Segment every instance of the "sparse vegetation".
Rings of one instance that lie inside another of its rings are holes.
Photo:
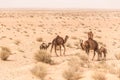
[[[80,46],[79,42],[75,42],[74,44],[78,50],[80,47]]]
[[[82,61],[87,62],[89,61],[89,59],[88,55],[83,53],[83,54],[78,53],[76,54]]]
[[[78,38],[75,36],[70,37],[74,40],[76,40]]]
[[[106,80],[106,78],[105,73],[101,72],[97,72],[97,71],[93,73],[92,78],[95,80]]]
[[[7,60],[7,59],[11,54],[11,52],[9,48],[1,46],[0,49],[0,58],[3,60]]]
[[[74,48],[73,47],[70,43],[67,43],[66,46],[70,48]]]
[[[41,38],[37,38],[36,41],[41,42],[43,41],[43,38],[39,37]]]
[[[80,57],[74,56],[72,57],[71,58],[68,63],[69,66],[73,68],[78,70],[80,66],[80,65],[84,65],[80,62],[82,61],[78,58]],[[73,66],[73,64],[74,64],[74,65]]]
[[[120,53],[116,53],[118,54],[115,54],[116,59],[119,60],[120,60]]]
[[[46,78],[47,72],[46,64],[42,63],[37,63],[33,69],[31,70],[32,74],[36,76],[42,80],[44,80],[45,76]]]
[[[67,80],[80,80],[78,79],[82,78],[82,74],[78,71],[75,71],[74,69],[69,69],[63,72],[63,77]]]
[[[46,50],[40,50],[34,54],[36,55],[34,56],[36,61],[41,62],[52,64],[52,60],[50,55],[48,54]]]
[[[82,69],[80,65],[82,65],[81,62],[81,61],[78,56],[73,56],[68,63],[69,67],[67,71],[66,69],[63,73],[63,77],[67,80],[80,80],[78,79],[82,78],[83,69]],[[73,64],[74,64],[74,65],[73,66]]]
[[[15,40],[14,42],[17,46],[18,45],[21,43],[19,40]]]
[[[97,69],[100,69],[107,70],[109,66],[107,64],[105,61],[101,61],[97,63],[93,66]]]

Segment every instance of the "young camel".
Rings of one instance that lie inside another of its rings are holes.
[[[40,49],[48,50],[46,49],[51,45],[50,41],[47,46],[47,44],[43,42],[40,46]]]
[[[98,54],[98,60],[100,60],[100,55],[101,55],[100,51],[98,47],[98,43],[94,40],[89,38],[88,40],[83,43],[83,40],[80,40],[80,45],[82,49],[86,51],[86,52],[89,56],[89,51],[92,50],[94,50],[94,54],[92,59],[93,61],[96,54],[95,52],[99,53]]]
[[[104,60],[106,60],[107,49],[105,47],[101,46],[99,50],[100,50],[101,54],[101,58],[102,56],[102,52],[104,55]]]
[[[57,36],[57,37],[53,39],[51,49],[51,53],[52,51],[53,45],[54,47],[54,48],[56,56],[58,56],[57,52],[56,51],[56,47],[59,46],[60,48],[60,57],[61,55],[61,46],[63,46],[64,50],[63,54],[65,55],[65,51],[66,51],[65,45],[64,45],[69,37],[66,35],[65,39],[64,39],[58,35]]]

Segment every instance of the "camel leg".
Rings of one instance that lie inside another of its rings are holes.
[[[66,49],[64,45],[62,45],[64,49],[63,55],[64,54],[65,56],[65,53]]]
[[[87,53],[88,56],[88,50],[86,48],[85,52]]]
[[[89,49],[86,49],[86,52],[89,57]]]
[[[53,45],[54,44],[52,44],[50,52],[52,53]]]
[[[94,49],[94,54],[92,59],[93,61],[95,56],[96,54]]]
[[[59,46],[60,48],[60,57],[61,55],[61,45]]]
[[[55,44],[55,52],[56,56],[58,56],[56,51],[56,47],[57,47]]]
[[[102,56],[102,54],[98,49],[97,51],[98,55],[98,60],[97,58],[98,62]]]
[[[106,53],[104,53],[104,60],[106,60]]]

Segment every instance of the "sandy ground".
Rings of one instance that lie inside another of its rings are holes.
[[[42,38],[44,43],[45,42],[47,43],[52,41],[56,36],[58,34],[64,38],[66,34],[67,36],[68,34],[69,38],[66,44],[67,45],[68,44],[72,47],[66,47],[66,55],[68,55],[69,56],[64,56],[56,57],[56,56],[53,49],[52,58],[53,60],[59,63],[60,64],[54,65],[49,65],[48,70],[48,74],[45,79],[48,80],[67,80],[62,76],[62,72],[67,69],[68,66],[67,63],[70,58],[74,54],[79,52],[80,53],[84,53],[86,52],[82,51],[79,45],[79,40],[81,39],[86,40],[87,38],[87,32],[91,30],[94,34],[94,39],[98,42],[100,46],[105,45],[108,51],[107,55],[107,59],[106,62],[109,63],[114,63],[118,69],[119,67],[120,69],[120,61],[115,59],[114,55],[117,53],[120,53],[120,23],[120,11],[116,11],[94,10],[63,10],[59,11],[59,10],[54,11],[46,10],[35,10],[37,11],[31,10],[1,10],[0,13],[0,46],[4,46],[9,47],[13,55],[10,55],[10,56],[7,61],[4,61],[0,60],[0,80],[39,80],[36,76],[32,75],[30,71],[35,64],[34,55],[34,53],[38,50],[41,43],[37,41],[38,38]],[[86,69],[83,74],[84,76],[81,80],[92,80],[91,75],[94,70],[88,69]],[[119,79],[116,74],[109,74],[109,73],[105,76],[107,76],[107,80],[119,80]],[[94,63],[97,62],[95,57],[95,61],[91,61]],[[19,40],[19,45],[16,45],[16,41],[17,43]],[[50,48],[46,51],[50,52]]]

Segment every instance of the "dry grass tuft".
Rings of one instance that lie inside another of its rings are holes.
[[[82,67],[86,67],[86,68],[90,67],[89,58],[87,55],[88,54],[83,54],[77,53],[76,55],[78,56],[81,61],[80,62],[80,66]]]
[[[80,46],[79,42],[75,42],[74,45],[74,47],[75,45],[78,50],[80,48]]]
[[[9,48],[1,46],[0,49],[0,58],[3,60],[7,60],[7,59],[11,54],[11,52]]]
[[[43,38],[39,37],[41,38],[37,38],[36,41],[38,42],[42,42],[43,40]]]
[[[89,58],[87,54],[82,54],[78,53],[76,54],[82,61],[87,62],[89,61]]]
[[[119,60],[120,60],[120,53],[116,53],[118,54],[115,54],[116,59]]]
[[[67,80],[80,80],[78,79],[82,78],[82,76],[80,72],[78,71],[73,70],[75,69],[69,69],[63,72],[63,77]]]
[[[106,71],[109,67],[109,66],[105,61],[102,61],[98,62],[98,63],[94,65],[94,68],[98,69],[102,69]]]
[[[32,74],[36,76],[42,80],[44,80],[44,79],[47,74],[46,64],[42,63],[37,63],[33,69],[31,70]]]
[[[76,40],[78,38],[75,36],[70,37],[74,40]]]
[[[106,80],[106,78],[105,73],[101,72],[94,72],[92,76],[93,79],[96,80]]]
[[[19,40],[15,40],[14,42],[17,46],[18,45],[21,43]]]
[[[72,48],[74,47],[70,44],[72,43],[67,43],[66,46],[70,48]]]
[[[52,64],[51,56],[48,54],[46,50],[38,50],[40,51],[36,52],[34,58],[35,56],[35,60],[39,62],[39,61],[42,62]]]
[[[79,69],[80,65],[82,65],[84,64],[80,62],[82,61],[78,58],[80,57],[74,56],[72,57],[71,58],[68,63],[69,66],[77,70]],[[74,64],[74,65],[73,66],[73,64]]]

